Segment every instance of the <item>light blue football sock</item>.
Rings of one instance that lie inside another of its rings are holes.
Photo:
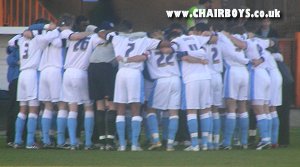
[[[26,146],[30,146],[34,145],[35,141],[35,134],[37,126],[37,121],[38,115],[34,113],[29,113],[28,117],[27,126],[27,137]]]
[[[118,136],[119,144],[120,146],[124,147],[126,146],[125,135],[125,116],[121,115],[117,115],[116,120],[116,128]]]
[[[212,120],[211,113],[205,113],[200,115],[201,131],[202,135],[201,136],[202,146],[206,146],[207,147],[209,143],[209,142],[208,138],[209,140],[209,134],[211,134],[212,128],[211,129],[212,125]],[[210,139],[211,140],[212,140],[212,138]],[[211,142],[213,141],[210,141]]]
[[[233,134],[235,129],[236,123],[236,113],[227,113],[226,119],[225,122],[225,133],[223,141],[223,146],[231,146],[231,142]]]
[[[67,125],[68,111],[64,110],[60,110],[58,111],[57,120],[57,144],[60,145],[64,145],[65,143],[65,133]]]
[[[141,127],[142,117],[140,116],[133,116],[132,119],[131,123],[132,129],[132,137],[131,142],[132,140],[132,146],[139,146],[139,142],[138,142],[141,129]]]
[[[268,122],[266,114],[258,114],[260,115],[256,115],[257,123],[257,127],[259,131],[260,137],[262,142],[269,142],[268,133]]]
[[[70,111],[68,117],[67,124],[69,135],[70,141],[70,145],[73,146],[77,146],[78,142],[77,144],[76,132],[77,124],[77,119],[78,113],[74,111]]]
[[[51,126],[52,120],[52,111],[45,109],[43,113],[41,122],[42,126],[43,142],[45,144],[51,144],[50,137],[49,133],[50,133]]]
[[[247,145],[248,143],[248,138],[249,122],[249,117],[248,112],[244,112],[240,114],[239,115],[239,119],[238,119],[240,127],[240,131],[241,143],[243,145]]]
[[[153,143],[155,143],[159,142],[159,138],[158,125],[157,117],[155,113],[149,113],[147,116],[147,124],[150,131]]]
[[[220,131],[221,125],[220,116],[218,112],[214,113],[213,113],[212,117],[213,115],[213,143],[215,147],[219,147],[218,146],[220,138]]]
[[[270,113],[269,113],[267,114],[266,114],[268,122],[268,139],[269,137],[271,141],[272,131],[272,117]]]
[[[170,116],[169,120],[168,131],[168,144],[173,144],[175,139],[175,138],[178,128],[179,117],[177,116]]]
[[[275,112],[271,112],[272,120],[272,130],[271,141],[273,145],[278,144],[278,140],[279,128],[280,123],[278,117],[277,111],[273,111]]]
[[[199,145],[198,140],[198,128],[197,115],[195,114],[188,114],[187,117],[188,127],[191,139],[191,146],[193,146],[194,147]]]
[[[15,139],[14,143],[17,144],[22,144],[23,142],[22,137],[23,133],[26,120],[26,115],[22,113],[18,113],[18,114],[15,124]]]
[[[92,146],[93,142],[92,144],[92,138],[94,126],[94,112],[92,111],[86,111],[85,114],[84,126],[85,132],[85,146],[88,147]]]

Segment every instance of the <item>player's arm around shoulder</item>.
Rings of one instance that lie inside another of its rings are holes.
[[[222,31],[223,34],[228,38],[229,38],[232,43],[239,48],[244,50],[247,49],[247,44],[246,42],[239,39],[238,39],[229,33],[224,31]]]
[[[204,65],[208,64],[208,60],[207,59],[203,59],[198,57],[195,57],[190,55],[189,56],[187,52],[182,52],[179,54],[176,55],[179,57],[179,60],[184,61],[188,63],[195,64],[200,64]]]
[[[146,52],[145,54],[132,56],[133,57],[127,57],[117,56],[116,59],[117,61],[125,63],[134,63],[143,62],[147,60],[148,56],[148,55]]]

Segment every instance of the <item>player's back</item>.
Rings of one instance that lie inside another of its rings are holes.
[[[249,59],[253,60],[254,59],[258,59],[262,58],[266,60],[255,68],[267,68],[269,64],[267,63],[267,59],[269,59],[268,53],[265,53],[269,51],[266,51],[267,46],[268,47],[269,43],[268,43],[269,41],[259,39],[261,38],[256,38],[247,39],[247,44],[246,55]],[[266,44],[267,42],[268,44]]]
[[[100,38],[97,34],[93,34],[93,35],[88,36],[80,40],[71,40],[69,43],[69,45],[65,63],[64,67],[65,69],[70,68],[74,68],[83,70],[87,70],[89,63],[89,58],[93,51],[96,46],[101,43],[102,43],[106,42]]]
[[[31,40],[24,37],[23,37],[18,40],[18,44],[20,48],[20,70],[31,69],[35,69],[37,71],[40,60],[42,52],[42,48],[41,47],[36,39],[36,38],[31,39]]]
[[[207,44],[204,46],[207,53],[207,58],[209,62],[209,67],[212,74],[216,73],[220,73],[223,72],[223,59],[220,47],[219,48],[218,44]]]
[[[222,57],[223,55],[224,64],[226,68],[233,67],[245,67],[245,66],[249,61],[245,56],[244,51],[241,49],[237,47],[231,42],[229,38],[228,38],[222,33],[218,33],[218,45],[221,51]]]
[[[203,37],[191,35],[192,36],[181,35],[183,36],[178,37],[171,41],[174,43],[173,47],[176,51],[185,52],[190,56],[195,57],[201,59],[205,59],[206,57],[206,52],[204,48],[204,44],[208,43],[209,38],[207,37]],[[193,63],[189,63],[185,61],[181,61],[181,69],[184,82],[190,82],[190,81],[206,79],[211,79],[210,73],[209,69],[207,65]]]
[[[148,52],[150,53],[149,54],[147,62],[148,71],[150,72],[150,75],[152,79],[157,79],[167,77],[176,76],[180,76],[179,66],[178,65],[176,51],[175,53],[165,54],[163,53],[159,50],[152,50]]]
[[[115,35],[113,38],[112,42],[114,47],[115,55],[118,56],[127,57],[127,58],[135,56],[144,54],[147,50],[149,50],[157,48],[158,44],[159,44],[160,40],[153,39],[146,37],[134,39],[126,37]],[[143,69],[143,62],[138,62],[126,63],[120,62],[119,64],[119,68],[130,68],[137,69],[142,71]]]
[[[62,47],[63,43],[61,38],[56,38],[50,43],[48,45],[44,50],[41,59],[39,69],[41,71],[46,68],[49,67],[54,67],[61,68],[63,67],[64,57],[63,53],[62,52]]]

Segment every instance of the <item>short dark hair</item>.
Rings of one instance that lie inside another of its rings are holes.
[[[219,32],[225,30],[226,28],[226,21],[222,20],[210,20],[208,24],[209,24],[210,27],[212,27],[213,31]]]
[[[209,26],[207,24],[203,23],[198,23],[197,25],[196,23],[195,30],[198,31],[202,31],[200,32],[209,31]]]
[[[73,26],[74,22],[74,17],[72,15],[65,13],[67,14],[63,14],[58,20],[58,26]]]
[[[33,24],[49,24],[50,22],[50,21],[44,18],[39,18],[33,22],[35,23]]]
[[[82,22],[84,21],[88,21],[89,20],[86,16],[82,15],[78,15],[80,16],[77,16],[75,20],[75,24],[78,25]]]
[[[175,29],[180,29],[184,32],[185,31],[185,27],[184,27],[179,23],[172,23],[169,27],[170,32],[171,31]]]
[[[131,22],[127,20],[122,20],[118,25],[117,27],[118,31],[123,32],[127,32],[133,29],[133,25],[132,22]]]
[[[231,28],[229,29],[231,30],[229,30],[231,34],[240,34],[241,35],[245,33],[246,31],[244,27],[242,26],[235,26]]]
[[[178,37],[181,36],[181,33],[174,31],[171,32],[166,35],[166,39],[170,41],[173,39]]]

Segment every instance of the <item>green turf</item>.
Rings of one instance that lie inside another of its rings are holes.
[[[106,167],[115,166],[126,166],[130,167],[151,166],[162,166],[166,167],[171,166],[190,166],[213,167],[294,167],[300,167],[300,128],[296,129],[292,129],[291,134],[291,145],[287,148],[282,148],[270,150],[257,151],[253,150],[246,150],[244,151],[240,150],[222,151],[190,152],[177,151],[173,152],[157,151],[131,152],[105,152],[96,150],[92,151],[85,151],[83,150],[79,151],[57,150],[17,150],[5,147],[4,141],[3,137],[1,140],[0,151],[0,166],[108,166]]]

